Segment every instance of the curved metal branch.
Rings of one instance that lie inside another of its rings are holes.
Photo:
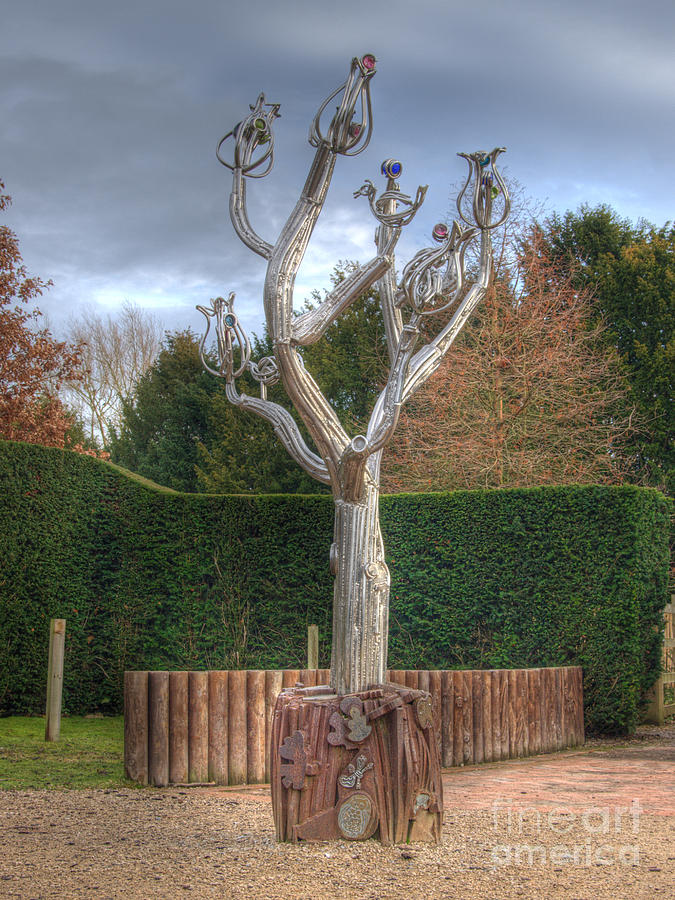
[[[279,374],[274,357],[267,357],[256,363],[250,360],[250,343],[233,310],[235,293],[230,293],[227,302],[221,297],[212,300],[210,307],[196,307],[206,317],[207,327],[200,343],[200,358],[206,370],[212,374],[225,379],[227,399],[233,404],[261,416],[271,423],[277,436],[287,451],[311,476],[324,483],[330,484],[330,473],[323,460],[308,448],[293,417],[286,409],[266,399],[266,387],[279,381]],[[261,398],[254,398],[237,391],[235,381],[248,368],[252,376],[261,385]],[[218,360],[218,369],[214,369],[206,360],[205,343],[210,331],[212,319],[215,324]],[[241,346],[241,359],[238,368],[234,368],[233,352],[235,341]]]
[[[226,394],[229,401],[239,407],[259,415],[271,423],[276,435],[291,457],[311,476],[322,483],[331,484],[330,472],[322,459],[308,448],[292,415],[282,406],[266,399],[251,397],[244,393],[238,394],[234,382],[227,382],[226,387]]]
[[[250,225],[246,208],[246,192],[245,177],[262,178],[272,169],[274,157],[274,135],[272,124],[279,115],[279,104],[266,104],[265,97],[261,92],[255,105],[250,105],[251,114],[222,138],[217,145],[216,154],[220,163],[233,172],[233,183],[230,198],[230,216],[235,231],[244,244],[263,258],[269,259],[273,248],[270,244],[260,238]],[[230,138],[234,139],[233,163],[228,162],[222,155],[223,147]],[[259,172],[254,171],[262,166],[263,170]]]
[[[478,277],[468,290],[449,322],[430,343],[421,348],[413,357],[411,361],[402,396],[403,403],[429,378],[441,364],[442,360],[467,320],[485,296],[492,273],[492,248],[489,230],[484,230],[481,235],[481,245],[480,268]]]
[[[379,280],[377,284],[384,324],[387,347],[390,363],[394,364],[403,326],[402,315],[395,303],[396,291],[396,283],[394,250],[401,232],[401,226],[408,223],[422,204],[428,187],[418,187],[415,202],[409,196],[401,194],[397,179],[401,176],[403,169],[402,162],[391,158],[382,162],[381,171],[387,180],[386,189],[379,199],[375,200],[376,190],[372,182],[367,181],[357,194],[365,193],[369,199],[371,210],[381,224],[376,230],[375,241],[380,256],[391,256],[391,266]],[[399,204],[403,204],[403,209],[399,210]]]
[[[234,173],[229,205],[230,217],[235,231],[242,242],[254,252],[265,259],[269,259],[273,250],[273,246],[258,235],[250,225],[246,205],[246,184],[241,170],[237,169]]]
[[[369,422],[367,435],[370,454],[374,453],[381,449],[389,442],[395,430],[403,401],[403,393],[411,359],[419,334],[418,320],[415,316],[415,320],[403,326],[395,360],[391,368],[387,384],[379,396]]]
[[[317,307],[299,316],[293,322],[292,341],[303,346],[316,342],[341,313],[345,311],[352,303],[369,290],[372,286],[390,267],[390,262],[385,256],[377,256],[366,265],[355,270],[336,286]]]
[[[340,460],[341,487],[345,497],[354,499],[359,496],[365,471],[371,458],[379,453],[390,440],[397,426],[403,399],[403,394],[408,368],[419,333],[418,324],[419,320],[417,316],[414,321],[403,326],[395,359],[390,371],[386,386],[380,394],[370,419],[366,435],[356,435],[345,449]]]

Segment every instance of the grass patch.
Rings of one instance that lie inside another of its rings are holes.
[[[73,716],[62,718],[60,740],[56,742],[44,742],[45,720],[41,717],[16,717],[0,718],[0,790],[104,788],[134,786],[124,777],[123,754],[123,717],[89,718]]]

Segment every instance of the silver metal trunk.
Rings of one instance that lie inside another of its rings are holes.
[[[384,682],[387,666],[388,612],[390,581],[389,571],[385,563],[383,542],[379,522],[379,486],[369,481],[364,487],[361,497],[357,500],[335,499],[334,543],[331,548],[331,569],[335,577],[334,594],[331,666],[331,686],[338,695],[353,693]]]

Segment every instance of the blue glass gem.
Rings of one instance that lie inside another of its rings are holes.
[[[392,159],[387,159],[382,163],[381,170],[382,174],[391,178],[398,178],[402,173],[402,165],[398,160]]]
[[[227,327],[232,327],[235,325],[236,320],[234,315],[230,313],[224,317],[224,321]]]
[[[487,166],[490,162],[490,157],[489,155],[485,155],[480,161],[480,166],[483,167]]]

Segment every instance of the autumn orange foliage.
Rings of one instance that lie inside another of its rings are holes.
[[[469,323],[437,373],[404,409],[396,438],[384,463],[383,483],[388,492],[513,487],[569,483],[609,483],[621,481],[629,463],[622,454],[623,443],[635,427],[628,389],[615,354],[603,339],[603,328],[589,325],[591,296],[574,288],[572,273],[559,271],[545,253],[540,234],[533,228],[511,264],[502,264],[474,321]]]
[[[97,455],[94,451],[86,451],[70,439],[74,421],[57,395],[64,380],[74,377],[80,358],[80,349],[55,340],[49,331],[38,327],[41,312],[36,308],[30,310],[26,305],[43,293],[50,283],[28,275],[23,264],[17,237],[6,225],[0,225],[0,438],[73,449]],[[6,209],[12,198],[2,193],[5,184],[0,180],[0,211]]]

